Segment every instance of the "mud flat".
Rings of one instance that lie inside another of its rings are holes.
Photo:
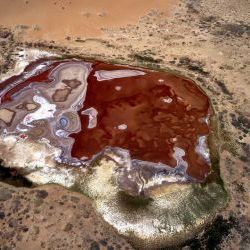
[[[129,194],[124,201],[116,184],[119,176],[112,174],[116,168],[115,164],[112,160],[112,152],[104,152],[110,157],[99,158],[91,172],[84,173],[85,177],[78,180],[78,185],[74,186],[75,190],[85,193],[94,201],[93,205],[108,223],[115,226],[119,233],[129,238],[135,245],[140,246],[140,220],[135,220],[136,215],[131,212],[131,207],[140,211],[143,219],[151,218],[150,223],[142,223],[159,229],[157,235],[165,235],[166,225],[183,225],[179,222],[191,217],[180,213],[176,214],[177,210],[169,208],[178,222],[169,222],[167,218],[165,223],[151,223],[155,217],[162,218],[155,207],[161,204],[165,206],[172,196],[179,197],[178,202],[173,198],[173,202],[184,205],[187,213],[195,210],[188,210],[195,204],[194,208],[199,208],[200,216],[203,212],[212,216],[207,220],[196,221],[194,234],[187,237],[192,239],[182,245],[186,248],[205,247],[212,250],[216,247],[225,249],[232,248],[247,248],[249,244],[249,187],[248,183],[249,175],[249,92],[248,84],[249,66],[247,55],[249,51],[249,17],[246,11],[247,1],[242,1],[236,4],[233,0],[219,4],[212,1],[201,2],[184,1],[174,8],[170,14],[155,9],[140,18],[139,22],[119,28],[103,28],[104,35],[101,39],[80,37],[76,39],[69,38],[65,39],[66,46],[62,46],[51,38],[40,41],[30,39],[24,27],[17,27],[10,30],[1,28],[1,73],[2,79],[6,79],[14,74],[19,74],[30,59],[35,60],[42,50],[43,58],[54,54],[66,56],[77,56],[88,60],[92,58],[110,63],[123,64],[152,69],[159,71],[171,71],[193,79],[205,92],[211,99],[218,125],[219,146],[215,147],[219,154],[220,163],[217,167],[224,182],[216,178],[206,184],[194,183],[187,187],[185,183],[168,192],[168,197],[159,195],[167,191],[159,189],[140,200],[139,205]],[[75,176],[79,175],[78,171],[72,171],[67,168],[63,175],[61,169],[54,172],[54,178],[50,180],[70,187]],[[227,207],[222,210],[216,210],[218,215],[213,224],[206,226],[204,233],[198,234],[203,228],[198,226],[213,220],[216,214],[206,205],[210,204],[219,208],[226,204],[224,185],[230,197]],[[158,238],[154,235],[151,247],[160,246],[155,244],[175,245],[185,239],[180,236],[174,243],[172,238],[162,237]],[[190,199],[186,200],[181,196],[176,195],[176,192],[190,198],[199,197],[205,202],[201,205]],[[128,234],[122,220],[134,225],[133,229],[136,234]],[[33,178],[40,176],[41,183],[47,183],[49,175],[34,175],[37,170],[33,172]],[[9,223],[10,218],[2,216],[2,223]],[[102,181],[102,188],[97,189],[96,180]],[[94,244],[100,248],[104,247],[99,239]],[[14,199],[21,199],[16,188],[12,188],[13,192],[18,194]],[[10,246],[9,240],[3,240],[3,245]],[[215,195],[206,200],[207,192]],[[117,214],[116,221],[109,212]],[[33,54],[25,52],[33,48]],[[130,221],[127,213],[135,219]],[[213,198],[219,203],[210,203]],[[190,225],[190,220],[186,220],[185,225]],[[56,192],[64,192],[59,187]],[[14,244],[20,244],[18,240],[14,240]],[[143,207],[147,207],[148,211],[143,211]],[[147,238],[150,234],[154,231],[148,231]],[[26,176],[27,172],[19,171]],[[52,192],[54,187],[48,187]],[[5,118],[12,117],[5,114]],[[90,245],[83,245],[88,249]],[[5,233],[9,232],[7,227]],[[76,245],[70,243],[71,247]]]

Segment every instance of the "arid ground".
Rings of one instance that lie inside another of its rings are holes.
[[[224,210],[220,211],[212,224],[207,226],[197,237],[176,248],[191,249],[250,249],[250,234],[249,230],[250,220],[250,187],[249,183],[250,171],[250,95],[249,69],[250,39],[250,4],[248,0],[184,0],[180,1],[168,0],[113,1],[109,0],[102,1],[74,0],[52,1],[18,0],[10,1],[0,0],[0,73],[4,75],[13,69],[17,58],[23,56],[26,49],[33,48],[66,56],[74,56],[143,67],[174,72],[193,79],[207,94],[210,98],[216,113],[220,142],[220,169],[224,184],[229,194],[229,201]],[[50,185],[34,187],[13,171],[11,173],[1,170],[0,179],[0,249],[110,249],[134,249],[126,239],[122,239],[95,211],[89,198],[77,193],[71,192],[60,186]]]

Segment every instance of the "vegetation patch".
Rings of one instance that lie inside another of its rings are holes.
[[[179,62],[177,66],[183,66],[187,68],[188,70],[193,71],[200,74],[204,76],[208,76],[210,74],[205,70],[204,69],[204,64],[199,61],[195,60],[192,60],[188,57],[181,57],[179,60]]]
[[[230,232],[233,228],[237,227],[238,223],[235,217],[231,216],[227,219],[224,219],[220,214],[214,221],[212,224],[206,227],[203,234],[199,237],[197,237],[187,242],[184,246],[189,247],[189,249],[193,250],[204,249],[209,250],[220,249],[220,245],[223,241],[230,233]]]
[[[16,170],[8,168],[3,167],[1,163],[0,165],[0,181],[18,187],[32,187],[33,185],[30,181],[18,173],[17,172]]]
[[[145,54],[133,53],[129,55],[129,57],[141,62],[148,63],[161,63],[162,61],[162,59],[157,58],[153,58],[151,55]]]

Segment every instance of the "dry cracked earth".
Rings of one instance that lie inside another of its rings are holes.
[[[201,86],[210,97],[216,112],[220,139],[220,171],[230,198],[224,210],[215,217],[213,223],[209,225],[195,238],[181,246],[173,246],[173,249],[250,249],[249,215],[250,191],[249,181],[250,169],[250,94],[249,69],[250,5],[248,0],[223,0],[219,1],[211,0],[184,0],[171,5],[171,11],[165,12],[158,9],[151,9],[136,22],[118,27],[108,27],[102,28],[102,35],[95,37],[81,35],[67,34],[63,37],[37,39],[30,35],[39,30],[46,33],[43,27],[31,26],[23,24],[8,27],[1,23],[0,34],[0,72],[5,73],[13,68],[17,56],[23,56],[20,52],[28,48],[35,48],[48,51],[68,57],[73,55],[84,58],[93,58],[98,60],[130,65],[136,65],[161,70],[169,70],[193,79]],[[7,172],[1,169],[0,198],[0,250],[13,249],[133,249],[129,242],[121,237],[109,226],[102,219],[95,211],[90,200],[82,195],[68,191],[60,186],[50,185],[35,187],[21,177],[15,172]]]

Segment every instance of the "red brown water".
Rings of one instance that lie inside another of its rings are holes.
[[[204,180],[210,171],[210,161],[197,148],[200,138],[208,136],[210,131],[209,118],[211,111],[209,99],[195,84],[192,80],[168,73],[109,64],[101,62],[91,62],[91,67],[87,79],[87,90],[83,105],[77,111],[80,121],[80,129],[68,134],[74,141],[70,148],[72,157],[80,159],[84,157],[90,159],[108,146],[121,148],[129,150],[132,159],[137,159],[150,162],[161,163],[174,167],[179,164],[174,156],[175,148],[179,148],[185,151],[183,159],[188,165],[187,174],[199,180]],[[62,62],[52,61],[41,71],[36,72],[25,80],[24,76],[33,69],[43,62],[34,63],[25,70],[23,74],[11,78],[0,84],[2,108],[10,109],[9,104],[15,99],[14,95],[28,88],[32,90],[33,85],[49,86],[55,79],[49,75],[62,63],[80,62],[77,60],[70,60]],[[98,80],[97,73],[102,71],[111,72],[115,70],[136,70],[144,73],[131,76],[122,76]],[[90,108],[97,111],[97,122],[94,127],[89,127],[89,116],[81,113]],[[12,82],[16,82],[9,90],[5,91]],[[57,144],[56,140],[51,139],[51,143]],[[51,118],[47,118],[49,123]]]

